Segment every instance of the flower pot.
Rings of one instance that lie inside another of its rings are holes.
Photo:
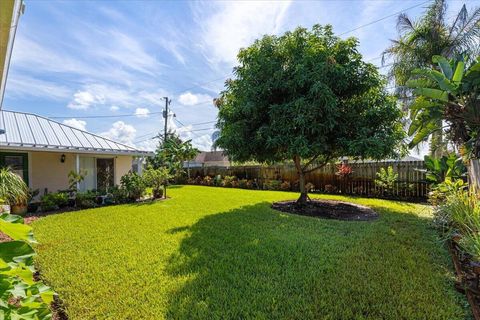
[[[31,202],[33,203],[29,203],[27,208],[27,212],[30,213],[35,213],[37,212],[40,205],[40,203],[36,202]]]
[[[22,216],[26,214],[27,212],[27,205],[25,204],[21,204],[23,205],[13,205],[11,208],[11,213],[13,214]]]
[[[4,204],[0,204],[0,214],[5,213],[10,213],[10,205]]]

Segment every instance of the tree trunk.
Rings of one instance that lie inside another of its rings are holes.
[[[305,205],[308,199],[307,191],[305,187],[305,175],[301,165],[301,160],[299,156],[295,156],[293,160],[294,160],[295,165],[299,179],[299,182],[300,196],[297,200],[297,205],[301,206]]]
[[[471,159],[470,162],[468,169],[470,186],[472,191],[476,193],[480,193],[480,160],[476,159]]]
[[[446,143],[444,138],[443,129],[442,128],[441,130],[434,132],[431,137],[429,152],[432,157],[436,158],[440,158],[445,155],[446,155]],[[439,124],[441,128],[443,121],[440,120]]]

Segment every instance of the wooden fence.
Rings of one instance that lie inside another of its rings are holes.
[[[337,175],[337,165],[330,164],[318,170],[312,172],[306,175],[306,183],[311,182],[314,186],[314,191],[321,192],[359,195],[366,196],[373,196],[386,195],[385,190],[379,190],[374,181],[377,177],[376,174],[382,168],[386,168],[392,166],[394,171],[398,174],[398,179],[395,183],[393,190],[388,190],[388,196],[399,198],[425,199],[428,193],[428,185],[425,181],[424,173],[418,170],[424,168],[424,161],[381,161],[379,162],[353,162],[349,163],[353,171],[349,178],[343,178]],[[190,168],[190,174],[191,178],[209,176],[213,177],[218,175],[225,176],[235,176],[240,179],[247,179],[256,181],[260,189],[266,180],[276,180],[289,181],[295,189],[296,182],[298,184],[297,174],[293,164],[283,164],[285,165],[261,166],[204,167]]]

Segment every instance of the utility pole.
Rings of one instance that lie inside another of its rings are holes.
[[[164,129],[163,146],[164,152],[166,146],[168,129],[167,126],[168,124],[169,108],[168,108],[172,100],[167,97],[164,97],[165,101],[165,110],[163,111],[164,123]],[[164,197],[166,200],[167,196],[167,187],[168,181],[165,181],[164,186]]]

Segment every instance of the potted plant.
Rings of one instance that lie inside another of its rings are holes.
[[[3,199],[4,204],[10,205],[12,213],[19,214],[25,213],[27,208],[27,202],[29,198],[29,192],[28,187],[25,183],[21,177],[14,173],[8,168],[0,168],[0,199]]]

